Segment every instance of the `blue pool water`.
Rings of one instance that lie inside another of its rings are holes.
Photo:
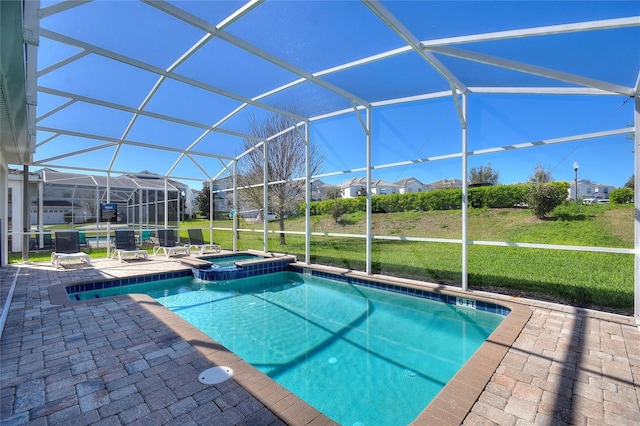
[[[203,260],[210,262],[216,267],[222,268],[231,267],[235,266],[235,262],[248,261],[261,259],[264,257],[250,254],[234,254],[232,255],[219,256],[204,258]]]
[[[95,247],[106,247],[106,242],[107,244],[108,239],[105,235],[100,237],[86,237],[85,239],[87,243],[89,243],[90,246]],[[113,241],[115,237],[113,237],[109,240]]]
[[[348,284],[291,272],[282,272],[245,279],[223,282],[205,282],[187,278],[91,292],[102,296],[126,292],[146,293],[228,348],[337,422],[344,425],[403,425],[412,421],[473,354],[505,316],[356,285]]]

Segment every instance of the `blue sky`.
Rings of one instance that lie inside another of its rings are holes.
[[[549,96],[523,95],[487,95],[476,98],[469,96],[469,151],[591,133],[623,128],[633,122],[633,102],[620,97]],[[594,139],[581,139],[577,141],[469,157],[469,168],[489,164],[500,173],[500,183],[506,184],[526,181],[538,163],[551,171],[554,179],[574,181],[574,162],[579,164],[579,179],[588,179],[598,183],[623,186],[633,173],[633,141],[623,135]],[[373,163],[379,165],[461,152],[461,135],[460,124],[451,100],[446,98],[426,105],[405,104],[374,112],[373,141]],[[353,168],[357,158],[364,162],[364,149],[354,149],[345,154],[344,146],[351,146],[354,139],[364,147],[364,136],[358,120],[350,118],[334,119],[335,123],[318,123],[314,136],[320,142],[327,157],[325,169],[346,170]],[[461,159],[453,159],[374,171],[374,178],[393,182],[405,177],[413,176],[426,183],[442,178],[461,177]],[[342,177],[333,177],[325,180],[335,183],[346,180]],[[380,139],[385,142],[375,146]]]
[[[38,148],[35,158],[45,166],[62,169],[64,165],[81,168],[106,169],[113,159],[113,171],[146,170],[194,180],[185,182],[198,189],[203,170],[215,177],[224,162],[205,156],[212,153],[232,157],[240,152],[241,138],[232,135],[247,133],[249,116],[264,114],[257,106],[250,106],[218,126],[223,132],[204,133],[205,128],[218,122],[242,103],[241,99],[259,97],[259,103],[273,109],[295,105],[302,116],[312,117],[351,107],[349,100],[309,81],[268,97],[261,95],[299,78],[294,69],[314,73],[407,45],[360,1],[267,1],[224,29],[230,38],[214,37],[174,69],[169,68],[205,35],[205,31],[147,4],[134,1],[95,1],[43,18],[38,61],[40,92],[38,96]],[[526,95],[469,93],[468,99],[468,141],[470,151],[618,129],[633,124],[633,99],[623,95]],[[553,2],[381,2],[418,39],[424,41],[482,33],[590,21],[640,16],[639,1]],[[454,48],[559,71],[634,89],[640,68],[640,26],[625,28],[456,44]],[[554,179],[574,181],[573,163],[579,163],[579,178],[620,187],[633,175],[633,143],[625,134],[468,157],[470,168],[489,164],[500,173],[500,184],[525,181],[538,163],[551,170]],[[461,126],[451,95],[433,99],[372,109],[372,159],[375,167],[461,152]],[[450,84],[417,53],[411,52],[320,76],[323,81],[368,102],[447,91]],[[353,113],[311,122],[311,136],[325,155],[324,172],[346,171],[365,167],[365,136],[360,122]],[[574,88],[578,85],[434,53],[437,59],[468,87],[539,87]],[[426,183],[443,178],[461,178],[461,159],[457,158],[373,170],[373,178],[393,181],[412,176]],[[182,12],[216,26],[245,3],[238,1],[169,1]],[[237,46],[238,39],[291,65],[287,70]],[[175,165],[180,152],[145,149],[150,145],[184,150],[199,140],[192,155],[198,166],[187,157]],[[365,175],[360,171],[322,179],[333,184]],[[179,78],[165,78],[154,93],[160,72],[171,69]],[[82,154],[57,158],[76,149]],[[115,150],[118,139],[130,142]],[[42,2],[43,10],[58,2]],[[143,115],[131,112],[142,105]]]

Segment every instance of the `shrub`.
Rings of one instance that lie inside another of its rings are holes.
[[[469,206],[475,208],[511,208],[524,202],[527,196],[529,185],[498,185],[494,186],[489,186],[473,188],[469,188]]]
[[[616,189],[610,192],[610,199],[612,203],[625,204],[633,202],[634,195],[634,191],[630,188],[625,187],[623,188]]]
[[[565,201],[567,197],[567,186],[566,182],[552,182],[554,183],[537,184],[531,185],[528,192],[527,201],[529,208],[537,218],[542,219]]]
[[[434,190],[416,193],[380,195],[371,196],[372,213],[384,213],[414,211],[427,211],[461,209],[462,205],[462,190],[457,188]],[[469,206],[473,208],[510,208],[523,205],[527,199],[529,185],[519,185],[501,185],[471,188],[469,190]],[[348,214],[365,211],[366,207],[366,197],[340,199],[341,206],[346,210],[342,214]],[[334,204],[333,200],[327,200],[310,203],[310,215],[332,215]],[[563,195],[566,199],[567,184],[563,182],[555,182],[547,185],[554,185],[560,192],[564,191]],[[298,214],[303,215],[305,211],[305,204],[301,203],[298,207]]]
[[[420,193],[418,209],[423,211],[460,209],[462,205],[462,189],[441,189],[430,191]]]
[[[553,209],[552,215],[557,218],[564,221],[584,220],[586,218],[588,206],[579,203],[573,202],[565,202]]]

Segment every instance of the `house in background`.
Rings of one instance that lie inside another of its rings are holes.
[[[425,185],[414,177],[409,177],[395,182],[394,184],[399,187],[399,193],[402,194],[419,192],[423,192],[425,189]]]
[[[577,193],[577,198],[576,197],[576,189],[575,182],[570,182],[570,185],[568,189],[568,199],[573,200],[578,199],[579,200],[589,199],[596,200],[608,200],[610,192],[616,188],[615,186],[604,184],[595,183],[588,180],[580,180],[576,183],[578,184]]]
[[[220,215],[229,214],[233,208],[233,178],[226,175],[225,177],[219,178],[209,183],[211,185],[211,189],[213,196],[212,198],[214,211],[214,215]],[[240,206],[237,210],[241,211],[243,210]],[[237,201],[242,204],[241,200]]]
[[[372,195],[399,194],[403,194],[421,192],[439,189],[462,188],[462,180],[454,178],[445,178],[437,180],[428,184],[424,184],[414,177],[410,177],[399,180],[394,183],[387,182],[382,180],[373,180],[371,184],[371,189]],[[342,194],[342,198],[350,198],[359,196],[364,193],[366,186],[366,178],[354,178],[338,185]]]
[[[179,202],[181,213],[191,216],[193,216],[195,209],[195,197],[197,196],[197,192],[194,193],[189,186],[179,181],[173,179],[167,178],[167,183],[173,188],[177,189],[180,200]],[[161,175],[145,170],[138,173],[127,173],[121,176],[129,178],[133,180],[152,181],[159,183],[153,187],[162,187],[165,178]]]
[[[426,185],[425,189],[428,190],[445,189],[458,188],[462,188],[462,182],[460,179],[452,178],[443,178],[430,183]]]
[[[342,193],[342,198],[353,198],[366,194],[366,178],[362,177],[363,178],[354,178],[338,185]],[[400,187],[393,183],[381,180],[372,180],[371,185],[371,191],[372,195],[387,195],[399,193]]]

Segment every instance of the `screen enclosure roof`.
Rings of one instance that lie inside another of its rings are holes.
[[[33,166],[77,172],[118,174],[143,170],[178,179],[209,180],[225,173],[225,166],[240,154],[244,139],[260,141],[247,133],[249,119],[276,112],[291,116],[292,123],[313,122],[339,114],[357,115],[364,126],[364,109],[433,97],[449,99],[463,128],[462,95],[478,93],[581,93],[636,97],[640,62],[640,2],[586,2],[312,1],[42,1],[40,5],[37,71],[37,140]]]

